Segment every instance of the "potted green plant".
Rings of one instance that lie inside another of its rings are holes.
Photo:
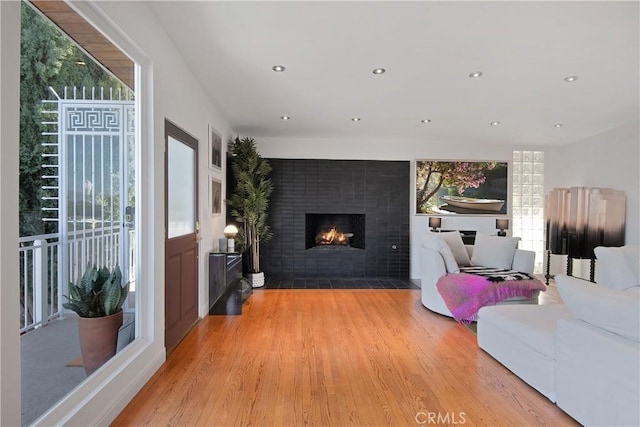
[[[240,226],[236,241],[238,251],[244,253],[248,260],[248,266],[247,277],[253,287],[260,287],[264,285],[264,274],[260,268],[260,243],[270,241],[272,233],[266,221],[270,195],[273,190],[273,185],[268,176],[272,169],[267,160],[261,157],[257,150],[255,139],[248,137],[236,137],[230,148],[231,158],[231,166],[235,182],[235,189],[227,201],[227,203],[231,210],[231,215]]]
[[[99,269],[95,266],[88,267],[77,284],[69,283],[69,295],[64,297],[69,301],[63,304],[64,308],[71,310],[78,314],[78,326],[83,365],[88,376],[115,355],[117,342],[118,331],[123,322],[123,315],[122,306],[128,294],[128,283],[122,285],[122,273],[117,265],[111,272],[106,266]]]

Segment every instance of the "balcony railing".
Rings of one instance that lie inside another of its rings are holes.
[[[33,236],[19,238],[20,282],[20,334],[47,323],[60,315],[62,308],[62,289],[59,285],[59,276],[58,266],[60,250],[59,236],[55,234]]]
[[[20,277],[20,330],[21,334],[45,324],[63,314],[63,296],[67,291],[67,283],[63,283],[63,276],[75,282],[89,263],[99,266],[112,266],[117,263],[120,246],[120,226],[86,230],[69,234],[65,242],[66,252],[63,249],[59,234],[52,234],[24,237],[19,239]],[[135,230],[129,230],[131,242]],[[129,254],[129,265],[134,257]],[[127,270],[133,272],[131,264]],[[68,270],[63,274],[63,268]]]

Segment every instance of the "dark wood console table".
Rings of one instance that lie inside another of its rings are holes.
[[[242,274],[242,255],[237,253],[231,253],[211,252],[208,257],[209,279],[209,314],[237,315],[242,314],[242,293],[240,281]]]

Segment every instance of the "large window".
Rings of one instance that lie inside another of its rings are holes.
[[[111,73],[109,65],[97,61],[74,42],[74,29],[81,28],[86,38],[88,23],[63,2],[33,2],[37,8],[22,2],[21,34],[20,129],[20,244],[18,249],[20,265],[20,314],[22,389],[22,425],[30,424],[87,378],[81,354],[76,314],[64,308],[69,282],[76,282],[89,266],[113,268],[118,265],[131,290],[124,307],[124,320],[116,345],[119,351],[135,338],[136,302],[136,229],[135,224],[137,136],[136,104],[132,84],[133,62],[97,32],[92,36],[98,51],[108,51],[127,72]],[[53,16],[66,33],[44,16]]]

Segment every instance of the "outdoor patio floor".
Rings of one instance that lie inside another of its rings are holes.
[[[31,424],[84,380],[86,376],[82,363],[78,334],[77,317],[73,314],[66,314],[64,319],[53,320],[43,327],[31,331],[21,336],[21,374],[22,388],[21,393],[22,425],[26,426]],[[124,315],[124,325],[121,330],[131,331],[134,313],[127,311]],[[118,348],[127,345],[133,337],[127,338],[119,335]]]
[[[60,320],[54,320],[45,326],[21,335],[22,426],[30,425],[41,415],[72,390],[86,378],[83,366],[66,366],[71,362],[81,357],[77,326],[77,318],[73,315]]]

